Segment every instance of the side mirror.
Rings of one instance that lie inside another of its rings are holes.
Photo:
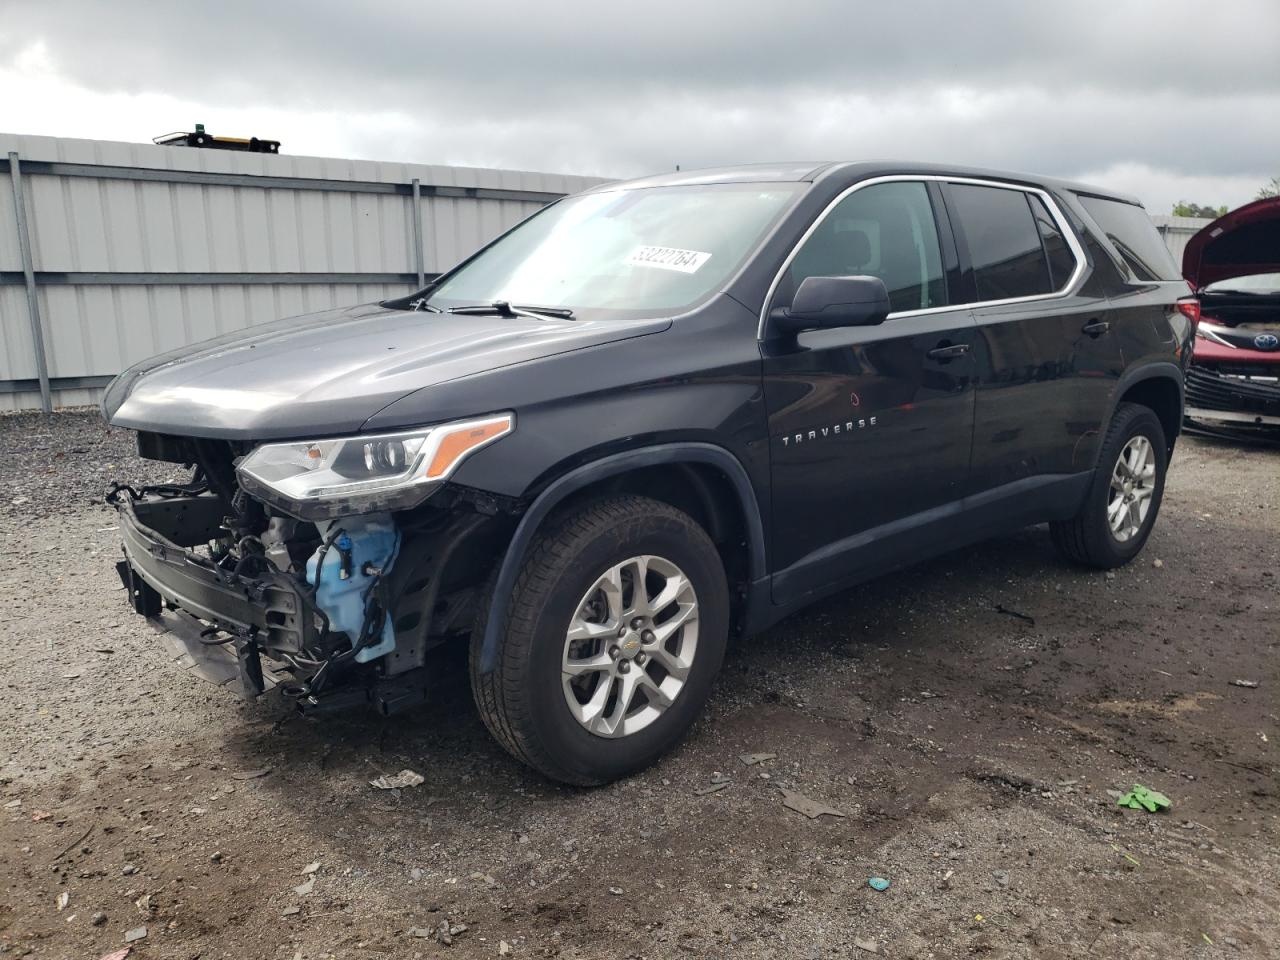
[[[890,311],[888,292],[882,280],[872,276],[838,276],[834,277],[810,276],[801,281],[790,307],[772,311],[771,320],[779,332],[793,334],[806,330],[875,325],[884,321]]]

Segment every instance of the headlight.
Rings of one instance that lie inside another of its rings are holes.
[[[302,519],[315,520],[344,515],[411,508],[422,502],[473,452],[513,431],[515,414],[505,413],[485,418],[396,433],[360,436],[327,440],[262,444],[249,453],[236,467],[242,488],[285,512]]]

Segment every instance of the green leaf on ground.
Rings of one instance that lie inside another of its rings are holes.
[[[1132,789],[1117,800],[1118,805],[1132,809],[1143,809],[1153,813],[1168,810],[1171,806],[1171,801],[1164,795],[1139,784],[1135,784]]]

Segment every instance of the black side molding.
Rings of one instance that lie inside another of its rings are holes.
[[[1162,360],[1134,364],[1124,371],[1114,385],[1111,400],[1101,429],[1104,433],[1114,417],[1118,406],[1125,393],[1137,384],[1150,380],[1169,380],[1176,386],[1179,399],[1179,413],[1177,420],[1179,428],[1182,421],[1182,412],[1185,408],[1186,383],[1183,370],[1175,362]],[[1094,461],[1085,466],[1091,469],[1097,466],[1096,456]],[[1171,443],[1176,440],[1177,433],[1167,438]],[[1100,456],[1102,446],[1098,446],[1097,455]]]

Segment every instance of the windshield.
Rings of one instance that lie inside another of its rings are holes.
[[[551,307],[622,314],[678,311],[696,304],[724,284],[805,183],[758,183],[750,184],[702,184],[599,192],[559,201],[512,231],[429,292],[427,305],[441,309],[502,301],[533,309]]]
[[[1203,293],[1219,293],[1242,292],[1259,294],[1274,293],[1280,293],[1280,273],[1266,273],[1237,277],[1220,281],[1207,285]]]

